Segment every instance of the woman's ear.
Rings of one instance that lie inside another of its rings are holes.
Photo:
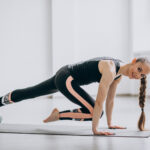
[[[137,59],[135,57],[132,61],[132,64],[135,64]]]

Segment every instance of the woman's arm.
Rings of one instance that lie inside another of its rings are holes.
[[[124,127],[116,126],[112,125],[112,113],[114,102],[115,95],[117,87],[117,86],[121,80],[122,78],[122,76],[116,80],[114,80],[110,86],[108,93],[108,95],[106,101],[106,112],[107,120],[108,128],[113,129],[126,129],[126,127]]]
[[[97,95],[95,104],[93,112],[92,126],[92,130],[94,134],[98,135],[102,135],[102,134],[106,135],[110,135],[110,133],[102,132],[98,132],[97,129],[99,123],[99,119],[103,109],[103,104],[107,96],[107,95],[109,88],[109,87],[114,79],[115,75],[114,63],[111,61],[104,61],[99,65],[100,71],[102,75],[98,90],[98,94]]]
[[[116,80],[114,80],[110,86],[107,97],[106,101],[106,105],[105,108],[106,106],[106,110],[107,122],[109,128],[112,124],[111,125],[112,121],[111,123],[112,119],[112,114],[114,102],[114,100],[116,93],[117,86],[119,83],[122,77],[121,77]]]

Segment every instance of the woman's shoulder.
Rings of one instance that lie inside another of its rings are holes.
[[[115,73],[115,64],[113,60],[101,60],[98,62],[98,66],[99,72],[103,74],[105,71],[106,73],[109,72]]]

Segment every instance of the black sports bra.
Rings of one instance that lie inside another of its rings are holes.
[[[120,68],[120,62],[122,62],[121,60],[112,58],[113,57],[96,57],[88,60],[82,61],[81,61],[77,63],[73,64],[69,64],[68,66],[68,70],[69,69],[71,74],[74,78],[74,80],[75,80],[81,85],[89,84],[93,82],[100,82],[101,76],[103,75],[99,72],[98,65],[99,61],[104,60],[113,60],[116,66],[116,74],[117,74]],[[121,75],[117,77],[116,76],[115,80],[119,78]]]

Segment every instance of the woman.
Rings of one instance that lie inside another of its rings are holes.
[[[49,94],[55,93],[59,91],[71,101],[76,104],[80,105],[80,108],[71,110],[67,110],[59,112],[57,108],[54,109],[51,114],[48,118],[44,120],[44,123],[59,120],[69,120],[92,121],[92,130],[94,135],[111,135],[115,133],[96,131],[99,123],[99,119],[103,116],[103,104],[106,99],[106,112],[108,128],[113,129],[125,129],[124,127],[114,126],[111,124],[112,114],[113,107],[115,94],[117,86],[123,76],[127,76],[131,79],[140,79],[141,83],[139,99],[139,104],[141,108],[141,115],[138,123],[138,127],[140,130],[144,130],[145,119],[144,108],[145,97],[146,81],[146,76],[150,70],[150,62],[145,58],[133,59],[131,63],[124,63],[120,60],[109,57],[98,57],[91,59],[73,64],[66,65],[62,67],[49,79],[41,83],[34,86],[23,89],[18,89],[8,93],[0,98],[0,106],[6,105],[11,103],[18,102],[25,99],[33,98],[44,95]],[[80,86],[92,83],[93,82],[98,82],[99,84],[97,96],[96,101],[82,88]]]

